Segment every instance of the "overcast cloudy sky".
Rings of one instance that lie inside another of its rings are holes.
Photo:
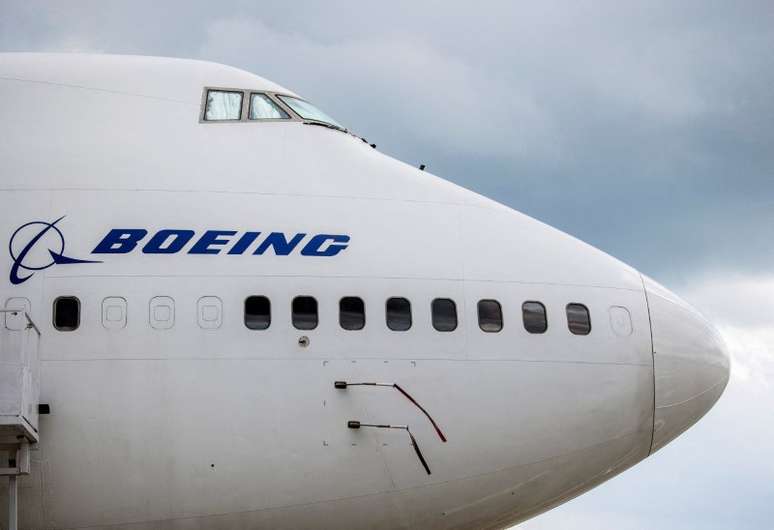
[[[645,462],[587,494],[522,526],[527,529],[771,529],[774,519],[774,201],[774,1],[522,2],[317,2],[133,1],[129,2],[0,0],[0,51],[84,51],[175,56],[213,60],[250,70],[306,96],[385,152],[482,193],[566,231],[626,261],[680,293],[717,322],[732,348],[734,365],[731,383],[721,401],[697,426]]]

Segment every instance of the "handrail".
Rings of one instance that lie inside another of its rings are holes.
[[[39,338],[41,336],[41,332],[28,313],[23,309],[9,309],[0,309],[0,314],[10,314],[14,316],[18,315],[20,312],[24,315],[27,321],[27,329],[34,329]]]

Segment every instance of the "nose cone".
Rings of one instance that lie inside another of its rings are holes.
[[[730,363],[726,345],[715,328],[693,308],[662,286],[645,277],[645,286],[650,311],[654,351],[655,402],[653,442],[651,452],[657,451],[698,421],[715,403],[723,392],[729,379]]]

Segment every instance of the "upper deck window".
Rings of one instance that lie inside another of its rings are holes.
[[[278,98],[287,105],[304,120],[309,120],[315,122],[327,124],[340,129],[345,129],[341,125],[332,118],[309,102],[291,96],[283,95],[277,95]]]
[[[206,104],[204,116],[204,120],[209,121],[237,121],[241,119],[241,113],[243,97],[243,93],[237,91],[207,90]]]
[[[290,116],[265,94],[261,93],[252,93],[250,96],[250,106],[248,116],[250,120],[285,119],[290,119]]]

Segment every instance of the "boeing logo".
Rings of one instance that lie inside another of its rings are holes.
[[[65,239],[60,229],[56,225],[65,217],[63,216],[52,222],[34,221],[20,226],[13,234],[9,242],[9,252],[13,262],[10,272],[10,280],[12,284],[20,284],[32,277],[36,271],[43,270],[57,264],[94,263],[99,263],[96,261],[77,259],[65,255]],[[23,276],[19,274],[21,270],[29,272]]]
[[[239,255],[248,254],[257,255],[272,254],[278,256],[288,256],[294,253],[307,257],[333,257],[348,247],[350,236],[343,234],[318,234],[271,232],[262,237],[262,232],[255,231],[215,230],[206,230],[200,233],[190,229],[160,229],[152,233],[142,228],[115,228],[109,230],[93,250],[91,254],[127,254],[138,250],[144,254],[175,254],[182,253],[192,255]],[[65,216],[52,222],[34,221],[23,225],[14,232],[9,243],[9,252],[13,263],[10,274],[11,283],[20,284],[32,277],[35,272],[60,264],[98,263],[102,261],[78,259],[64,255],[65,239],[61,230],[56,226]],[[23,276],[19,271],[28,271]]]
[[[177,254],[192,241],[195,241],[186,253],[196,255],[216,255],[224,252],[229,255],[241,255],[246,253],[263,233],[255,231],[240,232],[232,230],[207,230],[197,237],[196,231],[188,229],[161,229],[148,238],[149,233],[146,229],[131,228],[111,229],[91,253],[96,254],[125,254],[133,251],[142,243],[141,251],[145,254]],[[282,232],[269,232],[260,242],[251,253],[255,255],[262,255],[269,251],[278,256],[288,256],[300,248],[300,256],[333,257],[346,248],[351,237],[341,234],[316,234],[311,236],[304,245],[300,245],[307,237],[307,233],[295,233],[291,237]]]

